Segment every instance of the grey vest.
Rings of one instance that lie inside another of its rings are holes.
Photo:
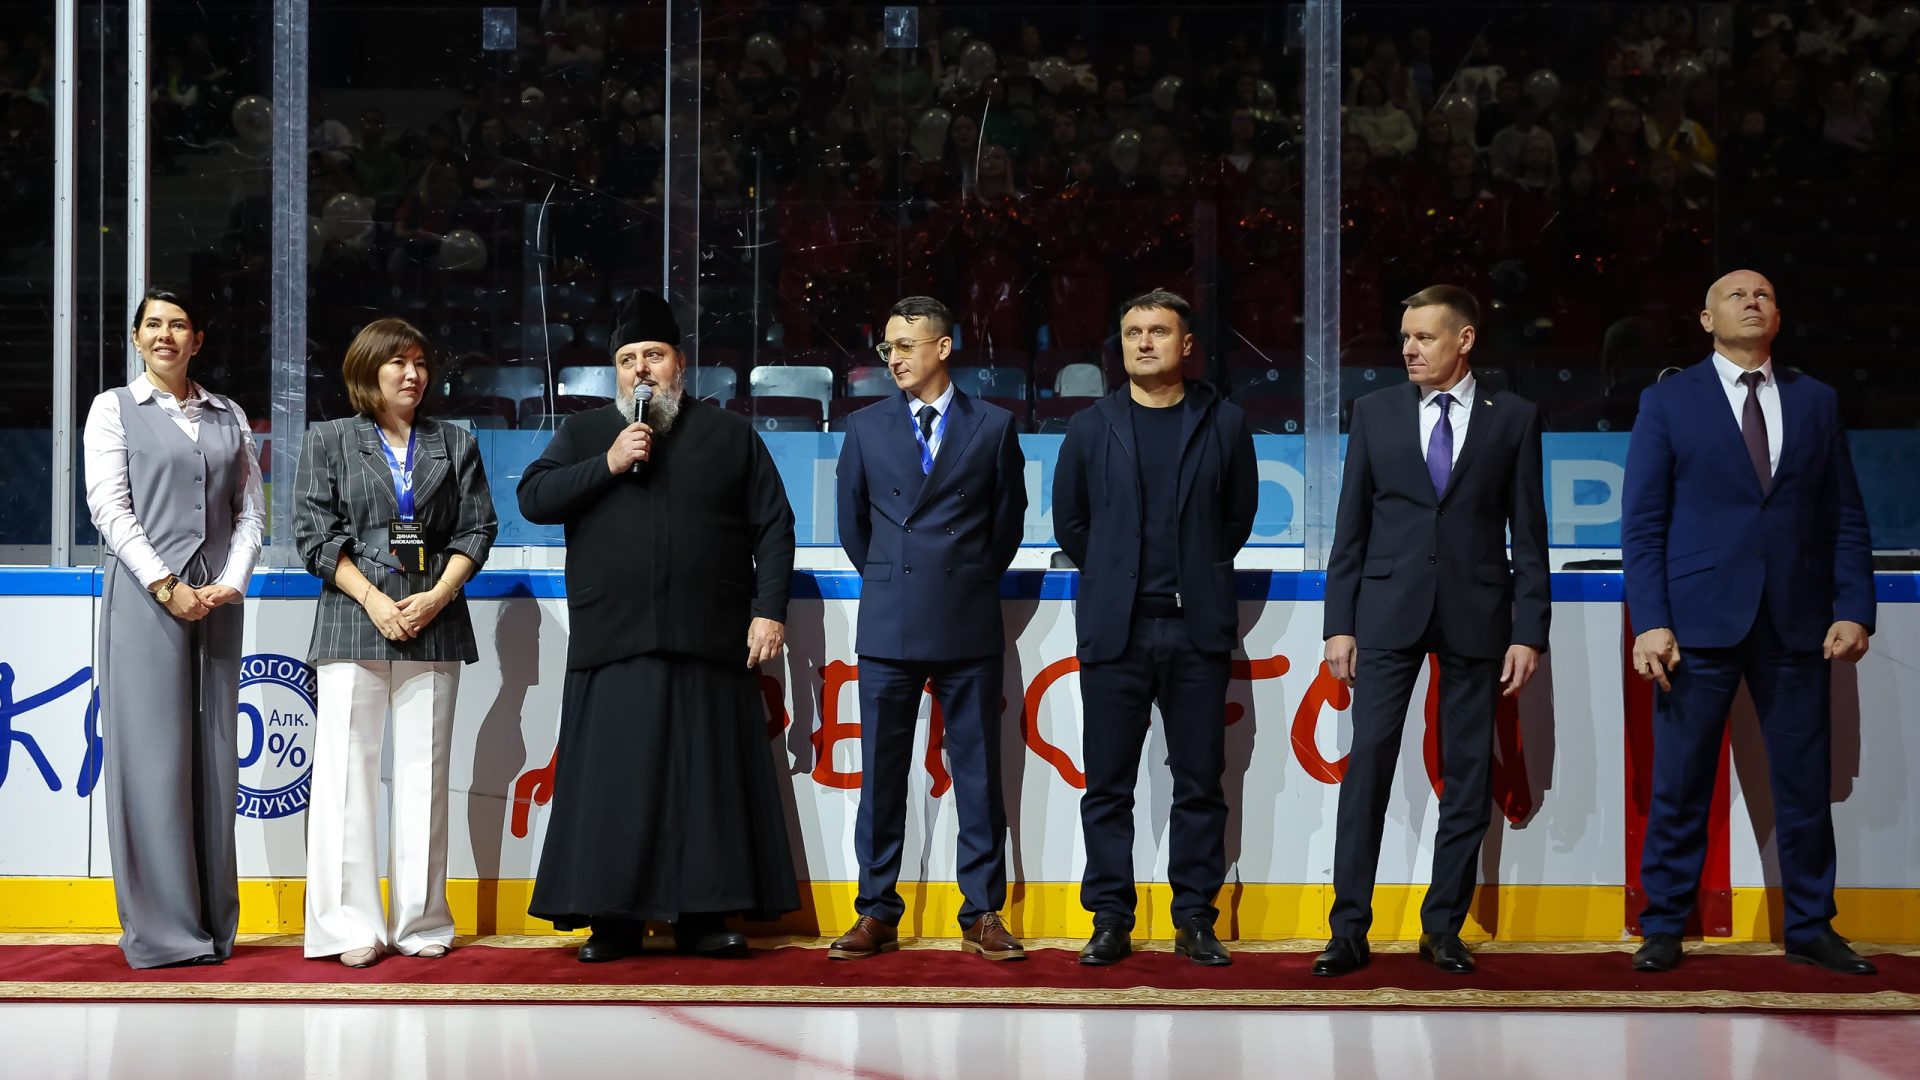
[[[125,387],[117,389],[126,439],[132,512],[166,567],[195,588],[216,581],[224,571],[237,512],[244,497],[244,440],[232,410],[209,406],[201,410],[198,440],[190,439],[152,396],[141,405]]]

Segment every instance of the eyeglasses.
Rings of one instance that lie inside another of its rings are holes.
[[[885,361],[890,361],[895,353],[904,358],[912,357],[915,348],[919,345],[941,340],[941,336],[911,341],[888,342],[882,341],[875,346],[876,353]]]

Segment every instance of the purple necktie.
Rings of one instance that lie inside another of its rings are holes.
[[[1768,432],[1764,413],[1758,398],[1758,391],[1766,376],[1760,371],[1750,371],[1741,375],[1738,381],[1747,387],[1748,392],[1743,406],[1741,424],[1743,440],[1764,496],[1771,490],[1771,472]]]
[[[1445,494],[1451,476],[1454,440],[1450,420],[1450,407],[1454,404],[1454,400],[1449,393],[1442,392],[1434,400],[1434,404],[1441,410],[1441,417],[1435,425],[1429,439],[1426,457],[1428,469],[1437,500]]]

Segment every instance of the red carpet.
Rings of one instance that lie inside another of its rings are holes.
[[[1039,948],[1023,963],[991,964],[943,942],[857,962],[831,962],[819,947],[758,948],[750,959],[691,959],[663,951],[611,964],[583,965],[552,939],[481,939],[436,962],[395,956],[361,972],[302,958],[297,944],[246,944],[223,966],[143,972],[126,969],[116,948],[105,944],[0,944],[0,999],[489,1002],[674,1002],[859,1005],[1044,1005],[1158,1007],[1414,1007],[1776,1009],[1920,1012],[1920,957],[1863,949],[1882,969],[1879,977],[1846,977],[1783,961],[1778,954],[1740,946],[1694,946],[1680,970],[1659,977],[1634,973],[1627,952],[1607,946],[1486,946],[1478,951],[1479,972],[1464,978],[1443,975],[1407,951],[1376,952],[1372,966],[1349,979],[1315,979],[1307,971],[1313,953],[1243,946],[1230,968],[1201,968],[1164,951],[1143,952],[1112,968],[1083,968],[1068,948]]]

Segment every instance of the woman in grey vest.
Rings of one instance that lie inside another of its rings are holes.
[[[294,539],[307,568],[323,582],[309,655],[317,670],[316,740],[308,823],[305,954],[365,968],[387,951],[432,958],[447,955],[455,929],[445,894],[448,769],[455,698],[462,664],[479,658],[462,586],[484,564],[497,530],[495,511],[475,439],[468,431],[417,415],[430,381],[424,334],[401,319],[380,319],[363,328],[348,348],[342,371],[356,415],[310,427],[302,447],[295,497]],[[376,828],[382,747],[390,716],[393,746],[387,874],[391,904],[382,907]]]
[[[238,406],[188,379],[188,364],[205,337],[179,296],[152,289],[134,313],[131,335],[146,370],[125,387],[101,393],[91,405],[83,436],[87,503],[108,554],[96,666],[106,743],[104,767],[107,828],[124,956],[134,969],[220,963],[231,954],[239,917],[233,818],[238,796],[236,736],[244,593],[261,544],[264,516],[260,470],[247,419]]]

